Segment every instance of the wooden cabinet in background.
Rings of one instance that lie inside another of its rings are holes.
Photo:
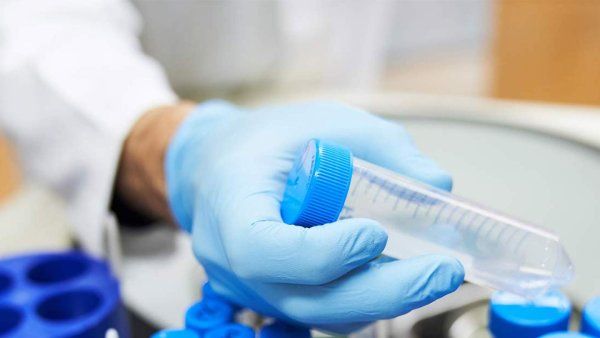
[[[495,7],[495,37],[493,47],[494,67],[493,93],[495,97],[515,99],[536,100],[595,105],[600,104],[600,0],[499,0]]]
[[[0,204],[8,196],[16,190],[20,183],[20,176],[16,161],[16,160],[7,140],[0,135]]]

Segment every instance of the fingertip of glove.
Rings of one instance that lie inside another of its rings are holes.
[[[378,255],[382,253],[387,243],[388,237],[387,233],[382,226],[377,223],[371,225],[371,232],[373,248],[372,247],[373,252]]]
[[[451,292],[455,290],[463,283],[465,274],[463,265],[455,258],[442,255],[431,255],[427,256],[434,268],[432,271],[432,275],[434,276],[438,283],[436,283],[442,292],[443,294]]]
[[[371,250],[371,251],[381,253],[387,242],[388,236],[384,228],[376,221],[371,219],[361,218],[355,218],[342,221],[340,222],[346,223],[345,226],[352,224],[355,226],[354,232],[357,237],[363,237]]]
[[[436,175],[432,176],[432,177],[429,184],[430,184],[440,189],[447,191],[451,191],[453,186],[453,180],[450,174],[445,171],[441,169],[438,169],[438,171]]]
[[[342,231],[340,239],[343,244],[343,250],[346,264],[354,265],[366,262],[381,254],[386,245],[388,236],[382,226],[375,221],[368,219],[348,219],[336,222],[339,231]]]
[[[449,284],[453,286],[453,291],[457,289],[464,281],[465,273],[464,268],[462,264],[458,259],[451,257],[445,257],[443,264],[446,271],[450,278]]]
[[[451,191],[453,186],[453,180],[451,175],[446,171],[437,166],[432,160],[428,166],[425,166],[421,169],[419,174],[421,175],[423,181],[427,182],[426,183],[443,190]]]

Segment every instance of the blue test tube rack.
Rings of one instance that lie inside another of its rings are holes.
[[[72,338],[104,338],[107,330],[113,328],[118,332],[120,338],[126,338],[130,336],[126,313],[121,301],[118,282],[111,272],[107,263],[77,251],[70,251],[58,253],[39,253],[8,258],[0,261],[0,338],[32,337],[41,338],[49,337]]]

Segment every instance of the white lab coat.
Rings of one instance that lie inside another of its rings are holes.
[[[172,87],[187,94],[207,88],[230,88],[271,78],[276,74],[281,79],[302,75],[322,76],[329,67],[329,77],[346,82],[369,82],[378,66],[377,46],[382,38],[383,20],[373,20],[376,24],[363,26],[366,12],[378,19],[386,6],[371,6],[368,1],[355,1],[354,9],[349,10],[342,4],[325,5],[318,1],[280,3],[276,2],[214,1],[183,2],[139,1],[136,6],[123,0],[2,0],[0,4],[0,126],[15,144],[26,175],[51,187],[66,200],[71,223],[75,225],[75,233],[85,248],[95,254],[102,255],[102,222],[107,212],[121,145],[133,123],[146,109],[179,100]],[[327,28],[335,38],[323,39],[324,20],[333,11],[350,19],[359,15],[363,18],[356,33]],[[343,68],[337,57],[358,40],[362,46],[345,59],[354,72]],[[145,33],[142,37],[145,48],[154,58],[145,53],[140,42],[142,22],[140,12],[144,17]],[[347,36],[349,32],[354,40],[336,43],[335,35]],[[324,53],[314,53],[319,47]]]
[[[71,224],[75,224],[75,233],[85,248],[96,254],[102,254],[102,233],[101,224],[107,211],[122,141],[137,117],[147,109],[156,105],[173,102],[177,99],[158,63],[144,54],[137,38],[141,27],[139,18],[131,5],[120,1],[6,1],[0,3],[0,122],[4,132],[9,136],[17,147],[19,158],[26,175],[51,187],[66,200]]]

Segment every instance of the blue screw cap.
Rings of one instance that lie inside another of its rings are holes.
[[[333,222],[337,220],[342,209],[349,189],[353,170],[351,151],[347,148],[320,140],[312,139],[308,143],[302,155],[297,158],[288,176],[287,183],[281,207],[282,218],[285,223],[309,227]]]
[[[584,307],[582,315],[581,324],[581,332],[588,334],[593,336],[600,337],[600,297],[595,297],[587,303]]]
[[[163,330],[156,333],[151,336],[151,338],[200,338],[200,336],[194,331],[186,329],[175,329],[173,330]]]
[[[204,336],[204,338],[255,338],[255,332],[249,327],[245,325],[239,324],[227,324],[229,325],[222,326],[218,328],[208,331]]]
[[[496,338],[512,337],[529,338],[538,337],[545,334],[558,331],[566,331],[568,328],[569,318],[571,314],[571,305],[568,299],[564,294],[557,290],[552,290],[541,296],[532,300],[518,296],[505,292],[495,292],[490,301],[490,314],[489,329]]]
[[[291,325],[287,323],[279,321],[275,321],[275,322],[262,328],[260,332],[259,338],[311,338],[311,334],[309,329],[304,327],[297,326]]]
[[[233,318],[234,311],[231,305],[225,302],[215,299],[211,299],[209,298],[196,303],[187,309],[185,316],[185,324],[186,328],[196,331],[197,333],[202,334],[208,330],[212,329],[231,322]]]

